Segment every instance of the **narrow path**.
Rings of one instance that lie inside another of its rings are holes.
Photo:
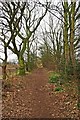
[[[75,100],[74,102],[70,95],[69,97],[68,94],[64,92],[55,94],[51,92],[51,88],[49,87],[48,78],[49,80],[48,72],[47,70],[43,68],[39,68],[32,73],[28,75],[21,77],[16,77],[12,79],[13,84],[14,86],[12,90],[12,91],[5,92],[7,97],[4,97],[3,100],[3,117],[20,118],[64,118],[68,117],[68,118],[72,117],[76,118],[78,115],[78,111],[74,109],[75,113],[74,115],[73,108],[72,104],[76,105],[75,104]],[[68,101],[68,98],[70,101],[65,104],[65,101]]]
[[[36,117],[40,118],[43,117],[41,118],[51,117],[50,113],[48,112],[50,112],[48,106],[49,104],[47,100],[49,99],[48,93],[47,93],[45,89],[46,83],[48,83],[48,71],[42,68],[38,68],[40,69],[35,70],[32,74],[28,75],[25,77],[23,77],[23,79],[21,81],[20,80],[20,77],[18,81],[15,81],[14,85],[18,84],[17,88],[15,90],[12,95],[12,92],[8,92],[8,98],[6,100],[8,101],[3,100],[4,104],[3,102],[4,106],[3,107],[4,109],[3,108],[3,113],[4,117],[6,115],[12,117],[27,117],[38,118]],[[19,81],[21,82],[19,84]],[[7,105],[6,103],[7,102]],[[4,107],[5,106],[5,109]]]
[[[48,92],[46,92],[45,85],[46,87],[46,83],[48,83],[48,78],[47,71],[44,69],[38,69],[38,71],[35,71],[33,77],[35,82],[34,83],[32,89],[33,104],[32,109],[33,107],[33,116],[32,117],[37,117],[42,118],[40,117],[46,118],[47,117],[51,117],[51,114],[49,108],[49,100],[48,102],[49,99]],[[36,116],[35,115],[36,112]]]

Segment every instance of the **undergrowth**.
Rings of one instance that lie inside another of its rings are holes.
[[[63,91],[62,84],[63,84],[61,79],[61,75],[59,73],[53,72],[51,73],[50,74],[49,79],[49,83],[55,84],[56,86],[55,91],[54,89],[55,93],[57,91],[62,92]]]

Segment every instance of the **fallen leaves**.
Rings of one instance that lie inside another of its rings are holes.
[[[67,88],[68,87],[63,86],[65,90],[64,92],[55,92],[56,85],[48,83],[48,71],[47,71],[43,69],[39,70],[36,71],[27,76],[22,77],[24,78],[18,77],[14,77],[12,81],[13,85],[11,89],[13,89],[11,93],[11,91],[4,91],[2,95],[6,97],[3,97],[3,116],[14,117],[40,117],[38,116],[46,117],[44,116],[51,118],[49,117],[58,118],[64,118],[66,117],[73,118],[78,116],[77,102],[78,100],[76,92],[72,92],[75,91],[74,87],[73,87],[74,85],[75,84],[69,83],[73,85],[71,86],[69,86],[69,92]],[[72,87],[74,88],[73,89],[70,93],[70,89],[72,88]]]

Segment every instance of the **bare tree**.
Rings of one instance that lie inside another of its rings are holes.
[[[41,13],[40,15],[38,10],[37,13],[34,13],[34,10],[37,10],[38,7],[40,10],[41,6],[39,7],[39,5],[35,2],[33,2],[33,5],[28,3],[29,2],[21,2],[23,3],[19,2],[18,3],[10,2],[11,3],[5,2],[7,3],[2,3],[1,9],[3,13],[1,17],[2,20],[5,21],[6,21],[7,27],[7,32],[9,28],[10,36],[10,38],[8,40],[7,46],[13,53],[17,55],[19,64],[19,74],[25,74],[25,69],[24,58],[23,56],[25,51],[27,47],[25,46],[28,46],[30,38],[32,35],[36,30],[40,24],[40,23],[46,14],[48,10],[49,3],[47,2],[45,5],[45,9],[43,13],[43,9],[42,7]],[[18,45],[17,43],[17,38],[19,43]],[[35,25],[34,27],[33,29],[33,25]],[[34,17],[35,16],[37,17]],[[5,23],[4,24],[5,26]]]

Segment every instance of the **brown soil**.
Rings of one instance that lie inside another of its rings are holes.
[[[7,88],[3,89],[3,109],[2,111],[4,119],[5,117],[12,118],[78,118],[79,120],[79,112],[77,106],[77,100],[78,102],[77,95],[75,89],[71,86],[70,90],[66,91],[66,89],[62,92],[56,92],[54,91],[55,85],[53,84],[48,83],[49,75],[49,71],[43,68],[39,68],[35,70],[27,75],[20,77],[19,76],[13,77],[11,81],[12,85],[10,88]],[[74,86],[73,83],[72,85]]]

